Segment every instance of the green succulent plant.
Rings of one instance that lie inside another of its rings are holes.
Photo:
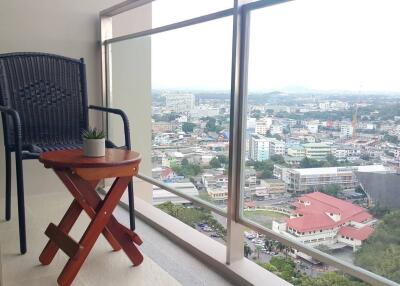
[[[85,130],[82,131],[82,138],[85,139],[103,139],[105,138],[105,134],[103,130],[100,130],[96,128],[92,128],[90,126],[89,129]]]

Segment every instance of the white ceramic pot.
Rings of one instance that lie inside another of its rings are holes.
[[[85,139],[84,137],[83,142],[83,151],[85,156],[92,157],[101,157],[105,156],[105,139]]]

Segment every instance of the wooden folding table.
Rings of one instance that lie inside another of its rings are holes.
[[[70,257],[57,280],[59,285],[70,285],[76,276],[101,232],[116,252],[122,248],[135,267],[142,263],[143,257],[135,244],[140,245],[142,242],[138,235],[118,222],[112,214],[133,176],[137,175],[141,155],[133,151],[114,149],[106,149],[106,157],[95,158],[85,157],[82,150],[67,150],[42,153],[39,160],[48,168],[52,168],[72,195],[74,199],[58,226],[50,223],[45,233],[50,239],[41,254],[39,260],[44,265],[50,264],[59,248]],[[67,235],[78,218],[83,209],[92,220],[79,242]],[[99,181],[106,178],[116,178],[113,184],[103,201],[96,191]]]

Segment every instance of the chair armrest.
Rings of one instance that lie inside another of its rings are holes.
[[[130,130],[129,121],[129,120],[125,112],[120,109],[105,107],[103,107],[91,105],[87,108],[94,110],[110,113],[118,115],[122,118],[123,122],[125,138],[125,145],[128,150],[131,150]]]
[[[14,136],[16,152],[20,154],[22,151],[22,129],[21,122],[19,114],[16,110],[6,106],[0,106],[0,113],[3,113],[10,116],[12,118],[14,130]],[[5,129],[4,132],[8,132]]]

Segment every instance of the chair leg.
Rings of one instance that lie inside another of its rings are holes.
[[[19,226],[20,246],[20,250],[21,254],[25,254],[27,250],[26,239],[26,232],[25,217],[24,194],[23,170],[22,158],[22,154],[20,152],[16,152],[16,164],[17,186],[17,190],[18,208]]]
[[[132,179],[128,185],[128,191],[129,209],[130,224],[130,228],[133,232],[135,229],[135,216],[134,201],[133,186]]]
[[[5,177],[6,185],[5,201],[6,205],[5,212],[5,217],[8,222],[11,218],[11,177],[12,173],[11,164],[11,152],[7,151],[5,152],[6,170],[6,179]]]

